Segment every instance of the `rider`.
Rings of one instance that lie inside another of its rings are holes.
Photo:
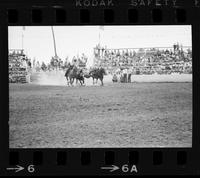
[[[73,67],[75,66],[71,65],[70,61],[67,65],[67,69],[65,74],[66,78],[71,69],[73,69]]]
[[[79,71],[79,75],[83,75],[83,71],[82,69]]]

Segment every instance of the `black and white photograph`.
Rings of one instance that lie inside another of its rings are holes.
[[[9,67],[8,71],[9,85],[9,148],[158,148],[192,147],[192,73],[192,30],[191,25],[136,25],[132,25],[79,26],[8,26],[8,61]]]

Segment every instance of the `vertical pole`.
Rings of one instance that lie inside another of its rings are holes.
[[[99,33],[99,48],[100,46],[100,40],[101,36],[100,35],[100,30]]]
[[[55,56],[57,57],[56,45],[54,32],[53,27],[52,25],[51,28],[53,37],[54,47]]]
[[[23,40],[24,40],[24,36],[23,32],[24,30],[22,26],[22,51],[24,50],[24,43],[23,45],[24,41]]]
[[[100,61],[101,55],[101,51],[100,47],[101,49],[100,44],[100,29],[99,32],[99,37],[98,48],[99,56],[98,57]]]
[[[22,51],[24,49],[23,44],[23,40],[24,36],[23,35],[23,31],[22,33]]]

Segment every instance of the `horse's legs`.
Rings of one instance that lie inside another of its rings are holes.
[[[94,84],[94,76],[93,78],[93,86]]]
[[[67,83],[68,85],[68,78],[66,76]]]
[[[67,81],[67,85],[70,86],[70,82],[68,77],[66,77]]]
[[[105,85],[103,83],[103,78],[99,79],[101,80],[101,86]]]
[[[71,86],[73,86],[74,78],[70,78],[70,82]]]
[[[74,79],[74,78],[72,78],[72,85],[73,87]]]
[[[69,78],[69,83],[71,87],[72,84],[72,80],[71,82],[72,78]]]

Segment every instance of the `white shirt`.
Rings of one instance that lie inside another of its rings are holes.
[[[128,69],[124,69],[123,72],[123,74],[127,74],[128,71],[126,70]]]

